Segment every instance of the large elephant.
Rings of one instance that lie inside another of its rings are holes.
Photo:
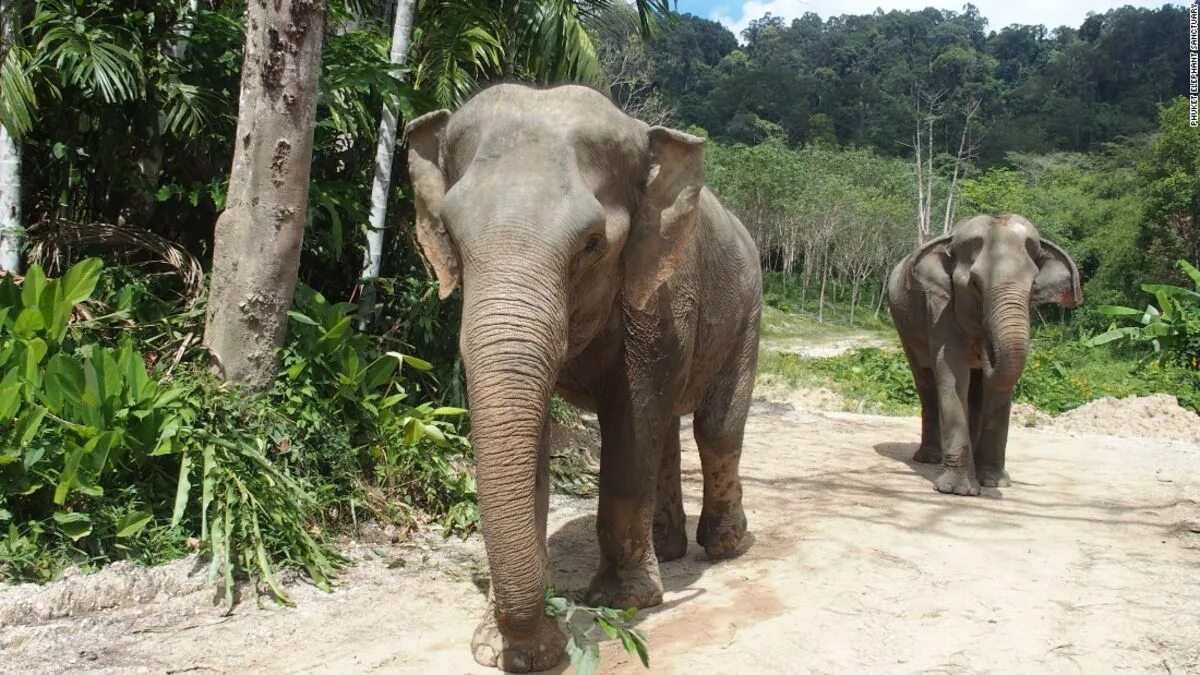
[[[1019,215],[980,215],[958,222],[949,234],[931,240],[903,259],[893,270],[889,280],[890,311],[912,371],[922,407],[922,442],[913,460],[944,465],[935,483],[938,492],[977,496],[982,486],[1003,487],[1010,485],[1005,459],[1013,390],[1023,370],[1029,352],[1031,306],[1052,302],[1071,309],[1082,304],[1079,274],[1072,258],[1056,245],[1040,237],[1035,225]]]
[[[548,496],[548,400],[555,390],[575,405],[597,412],[602,438],[597,531],[603,561],[589,588],[590,602],[620,607],[657,605],[663,596],[658,563],[684,556],[687,546],[680,482],[679,417],[693,412],[705,489],[696,540],[715,558],[736,553],[746,531],[738,466],[756,366],[761,302],[759,257],[749,233],[704,186],[703,141],[695,136],[643,123],[622,113],[602,94],[577,85],[542,89],[506,84],[484,90],[454,113],[442,109],[415,119],[406,128],[419,243],[439,282],[443,299],[461,284],[465,296],[459,343],[467,378],[483,531],[492,581],[488,611],[471,642],[476,661],[511,671],[545,670],[560,660],[565,636],[543,610],[549,572],[546,539]]]

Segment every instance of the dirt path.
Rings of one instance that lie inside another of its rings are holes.
[[[1014,486],[973,499],[942,496],[930,489],[934,468],[909,463],[918,431],[917,420],[799,411],[759,403],[749,425],[743,465],[746,504],[754,541],[740,558],[711,565],[694,542],[686,559],[664,565],[665,603],[644,615],[655,673],[833,672],[1200,672],[1200,446],[1179,442],[1062,435],[1015,428],[1009,448]],[[0,629],[0,672],[74,672],[487,673],[474,665],[467,645],[483,603],[483,549],[477,537],[465,542],[427,539],[395,548],[355,547],[361,562],[346,574],[341,590],[329,595],[299,585],[294,592],[297,608],[258,610],[249,602],[225,618],[195,595],[104,612]],[[554,497],[551,544],[560,588],[583,588],[596,564],[592,500]],[[689,429],[685,429],[684,475],[690,535],[698,512],[699,466]],[[616,645],[603,646],[604,672],[641,673]]]

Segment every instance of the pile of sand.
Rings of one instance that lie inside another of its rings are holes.
[[[1200,416],[1180,406],[1175,396],[1160,394],[1151,396],[1118,399],[1106,397],[1091,402],[1055,418],[1050,425],[1054,430],[1128,437],[1139,437],[1182,440],[1200,443]]]
[[[1050,415],[1042,411],[1033,405],[1026,403],[1014,403],[1011,410],[1010,425],[1031,428],[1044,428],[1052,425],[1053,419]]]
[[[798,410],[809,411],[844,411],[848,408],[846,399],[839,394],[825,387],[794,386],[783,377],[773,373],[760,373],[757,378],[754,390],[755,400],[785,403]]]

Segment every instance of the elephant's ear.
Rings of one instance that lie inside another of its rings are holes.
[[[679,267],[688,243],[695,231],[699,216],[699,199],[704,182],[703,139],[656,125],[649,129],[649,163],[645,188],[624,249],[626,277],[624,283],[625,302],[638,310],[642,309]]]
[[[404,136],[408,146],[409,171],[414,193],[417,238],[424,258],[434,270],[440,286],[439,297],[444,300],[454,291],[460,280],[459,259],[453,244],[440,218],[440,212],[446,189],[446,179],[442,164],[443,132],[451,116],[448,110],[442,109],[417,117],[406,126]]]
[[[928,295],[949,299],[952,292],[952,258],[950,250],[951,235],[943,235],[925,243],[913,253],[912,275]]]
[[[1041,239],[1041,255],[1038,261],[1039,272],[1035,279],[1032,302],[1036,305],[1051,303],[1056,303],[1067,308],[1075,308],[1082,305],[1083,299],[1078,269],[1072,258],[1062,249],[1048,240]]]

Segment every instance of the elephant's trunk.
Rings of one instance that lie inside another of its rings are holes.
[[[1002,284],[993,287],[985,295],[985,311],[984,326],[988,344],[983,366],[988,384],[997,391],[1010,392],[1015,386],[1023,371],[1029,351],[1030,337],[1030,288],[1019,284]]]
[[[536,633],[544,610],[546,560],[536,505],[539,442],[548,411],[548,403],[566,347],[566,308],[558,287],[559,273],[517,263],[504,269],[466,275],[461,343],[466,370],[483,531],[491,575],[498,628],[507,638],[520,639]]]

